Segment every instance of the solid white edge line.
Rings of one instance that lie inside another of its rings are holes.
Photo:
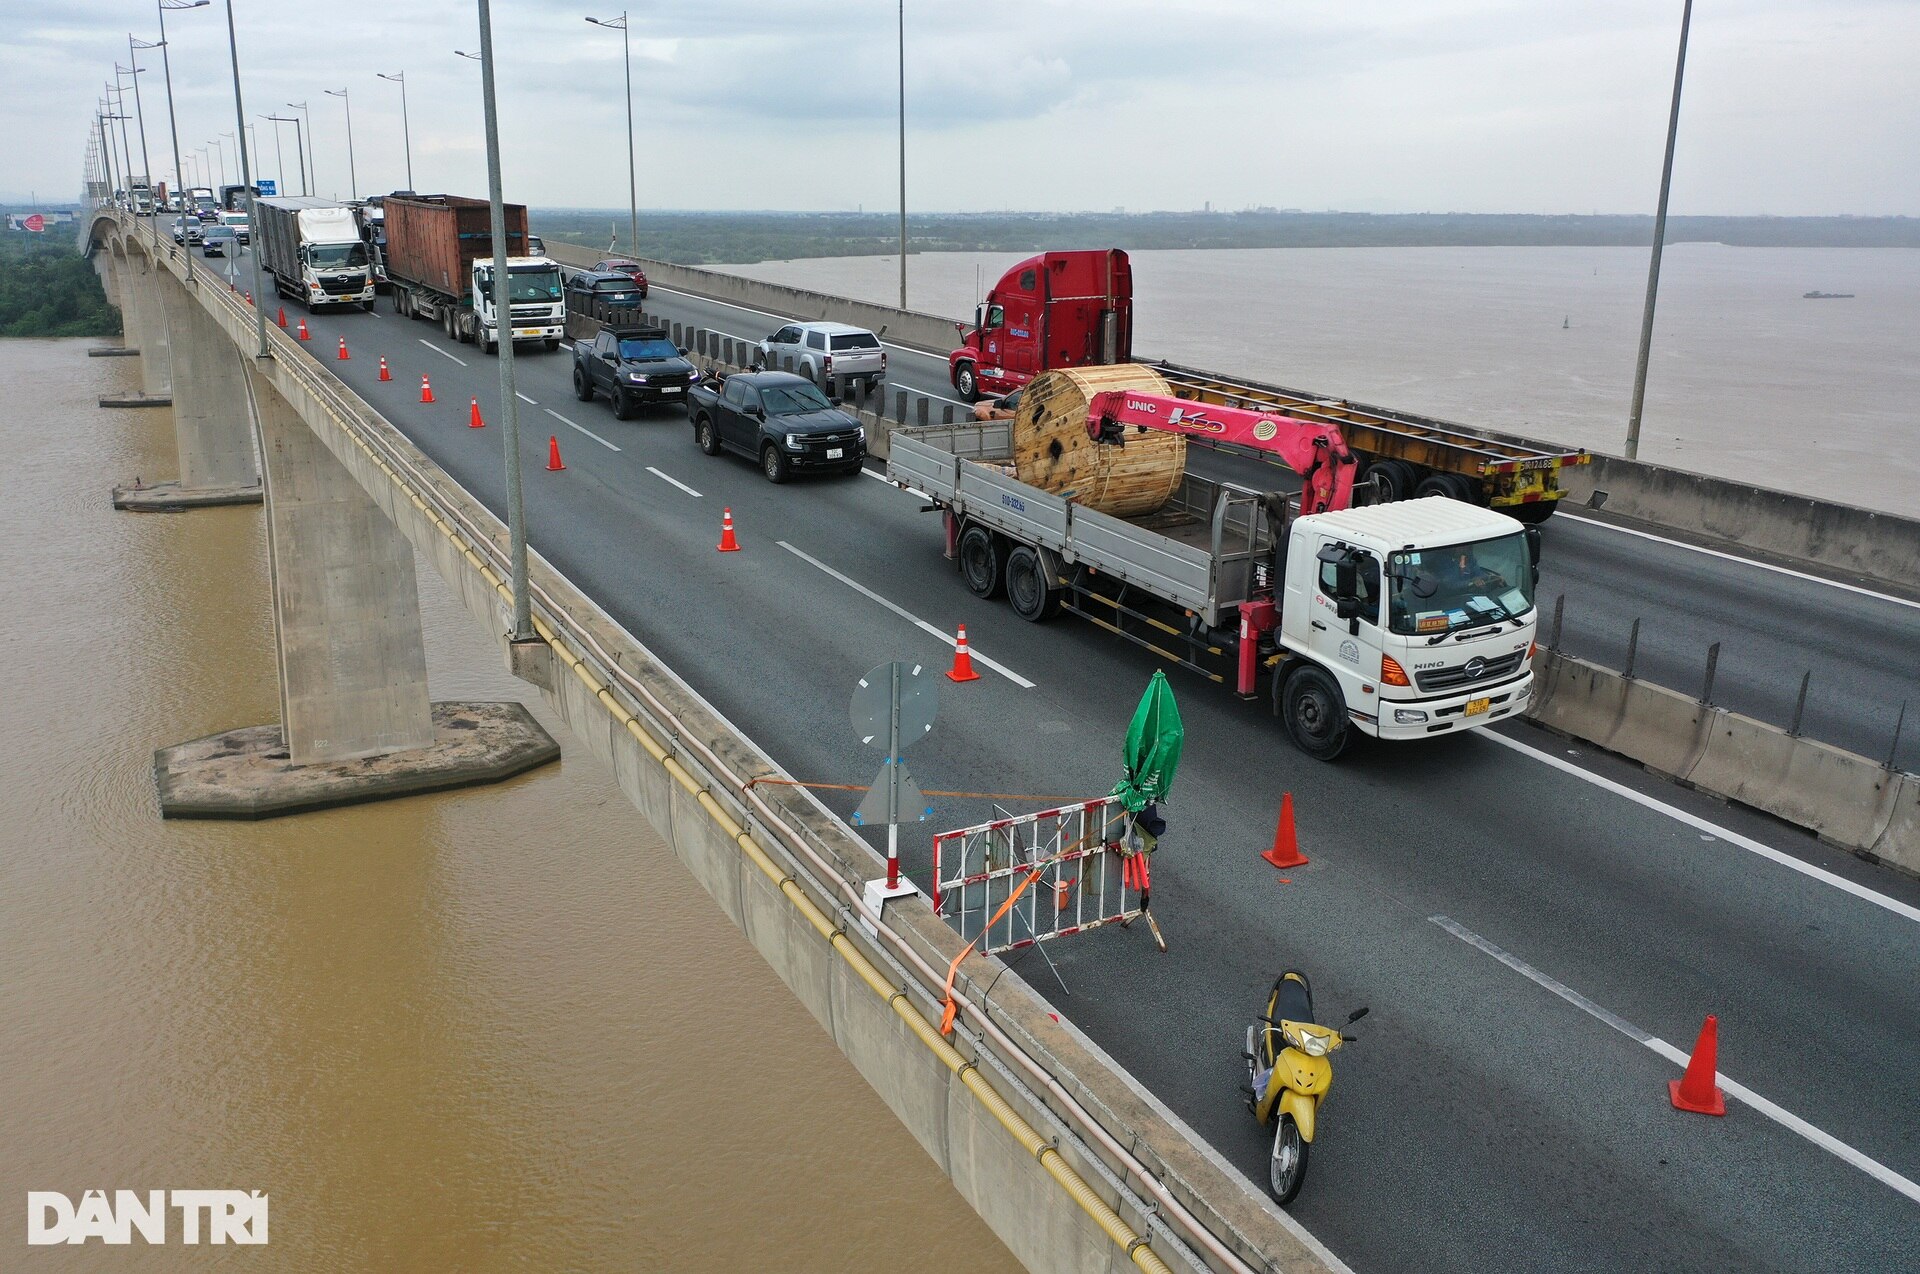
[[[943,632],[898,605],[788,542],[782,540],[777,542],[779,546],[842,583],[951,647],[957,646],[957,638]],[[969,654],[974,661],[984,665],[1024,689],[1034,688],[1035,683],[1007,668],[981,653],[969,643]]]
[[[1864,587],[1803,572],[1723,551],[1700,546],[1638,530],[1568,513],[1563,510],[1556,513],[1556,517],[1576,523],[1648,540],[1762,570],[1847,591],[1877,600],[1920,610],[1920,602],[1875,591]]]
[[[467,366],[464,360],[439,347],[423,337],[418,339],[421,344],[463,366]]]
[[[1920,908],[1887,896],[1839,875],[1804,862],[1794,856],[1589,771],[1577,765],[1490,730],[1482,730],[1479,734],[1495,743],[1516,751],[1740,848],[1911,920],[1920,921]]]
[[[1430,915],[1429,921],[1591,1016],[1683,1069],[1691,1056],[1666,1041],[1635,1026],[1443,914]],[[1722,1090],[1792,1132],[1916,1202],[1920,1202],[1920,1185],[1716,1070],[1716,1083]]]
[[[552,410],[542,408],[546,413],[591,439],[615,452],[620,452],[621,448],[595,433]]]
[[[798,322],[819,321],[780,315],[698,294],[654,284],[650,290],[678,295],[693,301],[716,305],[767,318],[782,324]],[[887,348],[906,354],[941,362],[946,361],[943,356],[882,340],[881,344]],[[970,408],[970,404],[935,393],[909,389],[913,393],[920,393],[929,398],[961,407]],[[732,333],[721,333],[737,341],[744,340],[757,346],[757,340]],[[752,281],[748,276],[730,276]]]
[[[695,498],[703,498],[703,494],[654,466],[648,465],[646,470],[655,476]]]

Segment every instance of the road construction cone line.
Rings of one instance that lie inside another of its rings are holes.
[[[566,467],[562,461],[556,435],[550,435],[549,458],[546,467],[548,471],[561,471]]]
[[[278,307],[276,321],[278,326],[283,329],[288,326],[284,310],[284,307]]]
[[[423,374],[421,383],[420,402],[429,404],[436,402],[427,373]]]
[[[1676,1109],[1723,1117],[1726,1112],[1723,1092],[1716,1086],[1717,1066],[1717,1018],[1713,1015],[1707,1015],[1682,1079],[1669,1081],[1670,1101]]]
[[[1272,847],[1259,857],[1276,868],[1290,868],[1305,865],[1310,861],[1299,851],[1295,829],[1292,795],[1288,792],[1284,794]]]
[[[953,665],[947,674],[949,679],[956,682],[968,682],[980,679],[980,674],[974,671],[964,625],[958,627]]]
[[[475,429],[484,428],[484,421],[477,401],[477,397],[472,397],[471,402],[469,427]]]
[[[350,359],[348,348],[343,335],[339,339],[337,357],[337,361],[346,361]]]
[[[383,381],[390,381],[392,378],[385,358],[382,355],[379,360],[379,367],[378,380]]]
[[[723,508],[723,527],[721,540],[717,547],[720,552],[735,552],[740,551],[740,546],[737,542],[730,507]]]
[[[304,318],[298,321],[296,336],[299,340],[306,341],[310,339],[308,330]]]

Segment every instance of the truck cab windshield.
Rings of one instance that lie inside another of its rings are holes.
[[[1533,584],[1528,548],[1524,535],[1517,534],[1476,542],[1392,553],[1389,563],[1391,631],[1402,634],[1437,635],[1517,618],[1533,609]]]
[[[769,416],[800,415],[820,411],[831,410],[831,405],[817,387],[808,384],[769,386],[762,390],[763,404]]]
[[[363,243],[356,241],[351,243],[319,244],[308,245],[307,250],[308,261],[313,267],[322,269],[364,267],[368,264],[367,250]]]
[[[619,358],[629,361],[654,361],[678,358],[678,350],[669,340],[658,338],[630,338],[619,341]]]
[[[560,276],[555,266],[509,267],[509,283],[510,303],[528,303],[558,301],[562,295]],[[493,271],[489,268],[476,270],[476,283],[483,294],[491,298],[493,285]]]

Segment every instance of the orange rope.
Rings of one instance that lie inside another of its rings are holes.
[[[1082,848],[1094,839],[1094,833],[1088,833],[1059,853],[1035,864],[974,939],[967,944],[951,963],[943,987],[944,1005],[940,1030],[942,1035],[951,1035],[958,1007],[953,997],[953,984],[960,964],[973,950],[978,943],[1007,912],[1040,874],[1066,857]]]

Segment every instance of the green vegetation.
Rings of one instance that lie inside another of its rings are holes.
[[[1459,246],[1644,246],[1651,243],[1653,218],[1646,216],[1554,216],[1507,214],[1380,214],[1259,210],[1239,213],[1050,214],[1034,213],[922,214],[910,218],[909,252],[947,251],[1016,252],[1119,246],[1132,250],[1242,248]],[[834,256],[889,255],[898,250],[897,221],[893,214],[648,212],[641,216],[641,257],[693,265]],[[1668,243],[1718,242],[1736,246],[1792,247],[1811,246],[1920,247],[1920,219],[1904,217],[1680,217],[1668,221]],[[628,253],[626,213],[537,210],[534,229],[548,239],[603,251],[617,232],[619,252]]]
[[[77,251],[72,234],[51,232],[37,234],[0,229],[0,337],[118,336],[122,330],[118,311],[110,306],[91,262]]]

